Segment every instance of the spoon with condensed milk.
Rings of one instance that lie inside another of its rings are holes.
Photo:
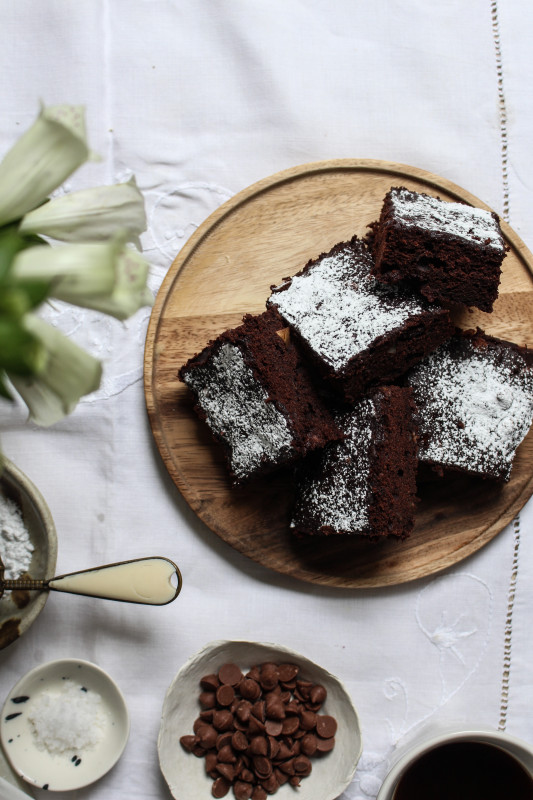
[[[166,557],[154,556],[115,563],[63,575],[48,579],[34,579],[30,578],[4,579],[4,565],[0,557],[0,598],[6,590],[49,590],[134,603],[154,605],[164,605],[173,601],[179,594],[182,584],[181,574],[176,564]]]

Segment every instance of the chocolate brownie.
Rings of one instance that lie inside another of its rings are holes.
[[[375,262],[373,273],[380,281],[391,284],[410,279],[429,301],[457,303],[490,312],[497,297],[502,263],[507,249],[503,239],[498,217],[495,213],[462,203],[444,201],[436,197],[411,191],[404,187],[392,187],[385,197],[379,221],[374,224],[370,239]]]
[[[400,289],[381,285],[371,274],[373,263],[367,247],[355,236],[351,241],[337,244],[331,251],[310,262],[293,277],[274,288],[266,305],[277,309],[295,336],[308,360],[336,394],[351,402],[362,395],[369,386],[391,382],[450,336],[453,330],[448,311]]]
[[[285,323],[273,309],[259,315],[246,315],[239,327],[225,331],[180,369],[179,376],[194,394],[196,402],[195,409],[201,419],[207,422],[215,438],[223,445],[233,482],[241,483],[252,477],[288,463],[340,436],[340,432],[316,391],[293,343],[280,335]]]
[[[475,331],[459,331],[445,344],[419,364],[408,374],[407,383],[412,388],[420,419],[420,445],[419,458],[442,474],[445,468],[508,482],[516,450],[528,432],[533,418],[533,351],[515,344],[486,335],[479,329]]]
[[[297,494],[291,525],[293,532],[298,535],[358,534],[377,539],[389,536],[405,539],[413,529],[416,498],[417,440],[416,414],[411,390],[395,386],[385,386],[374,390],[371,394],[357,401],[351,410],[339,414],[336,418],[345,435],[344,439],[307,458],[297,469]]]

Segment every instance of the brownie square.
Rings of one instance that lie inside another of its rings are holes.
[[[464,203],[450,202],[402,187],[392,187],[385,197],[379,221],[373,225],[370,239],[375,263],[372,273],[381,281],[392,285],[409,279],[430,302],[456,303],[490,312],[497,297],[503,259],[507,250],[496,214]]]
[[[297,469],[297,492],[291,525],[292,532],[300,536],[311,535],[356,534],[378,539],[389,536],[405,539],[413,528],[416,499],[417,443],[417,429],[415,409],[410,389],[393,386],[376,388],[369,396],[359,399],[350,410],[338,414],[336,419],[346,437],[342,441],[331,444],[322,451],[307,458]]]
[[[450,336],[453,330],[448,311],[436,305],[432,305],[412,293],[380,284],[371,274],[373,263],[367,247],[355,236],[351,241],[337,244],[331,251],[310,262],[298,273],[273,289],[267,305],[278,310],[285,322],[291,329],[308,361],[334,393],[348,401],[356,400],[370,386],[391,382]]]
[[[533,352],[524,347],[486,335],[481,329],[475,331],[459,331],[445,344],[412,369],[407,378],[418,410],[420,430],[419,459],[442,474],[446,468],[504,482],[509,480],[516,450],[528,432],[533,418]]]
[[[286,327],[275,310],[269,310],[260,315],[246,315],[239,327],[225,331],[185,364],[178,375],[195,395],[195,411],[209,426],[213,435],[223,446],[232,480],[236,485],[290,463],[340,436],[340,432],[316,391],[293,343],[279,333]]]

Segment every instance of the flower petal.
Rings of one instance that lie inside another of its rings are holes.
[[[102,369],[100,362],[65,336],[60,331],[33,315],[27,315],[24,319],[25,328],[40,340],[46,352],[46,362],[37,375],[29,377],[21,377],[8,372],[9,379],[30,410],[30,419],[40,426],[52,425],[73,411],[81,397],[97,390],[100,384]]]
[[[125,320],[143,306],[153,305],[153,296],[146,287],[149,265],[135,249],[126,246],[119,237],[105,243],[67,244],[54,248],[30,248],[18,254],[13,262],[12,275],[16,281],[47,280],[51,283],[50,296],[83,307],[97,310]]]
[[[104,240],[109,238],[118,231],[122,231],[128,240],[138,242],[138,237],[146,228],[146,219],[143,196],[137,187],[134,177],[128,182],[111,186],[105,186],[83,190],[51,200],[25,215],[21,222],[19,230],[23,233],[40,233],[66,242]]]
[[[83,106],[57,106],[55,107],[42,107],[37,119],[8,152],[0,164],[0,224],[4,224],[20,217],[43,202],[54,189],[58,186],[89,157],[89,150],[86,142]]]

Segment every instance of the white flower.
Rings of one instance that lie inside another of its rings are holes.
[[[50,193],[55,189],[74,171],[88,159],[90,155],[85,136],[85,126],[83,106],[64,106],[42,107],[38,118],[9,151],[0,164],[0,225],[20,218],[26,213],[45,201]]]
[[[24,327],[41,342],[45,355],[44,364],[36,375],[29,377],[21,377],[8,372],[9,379],[28,407],[32,421],[41,426],[48,426],[54,424],[74,409],[81,397],[95,391],[100,385],[102,370],[100,362],[77,345],[52,326],[35,316],[28,314],[23,319]]]
[[[15,258],[12,268],[12,276],[17,282],[48,281],[50,296],[83,307],[98,310],[121,319],[126,319],[143,306],[153,304],[153,296],[146,286],[149,265],[137,251],[127,246],[120,236],[102,243],[67,244],[57,247],[33,247],[20,252]]]
[[[122,231],[129,241],[138,242],[138,237],[146,228],[146,218],[143,198],[133,177],[128,182],[111,186],[105,186],[78,191],[52,200],[27,213],[21,221],[19,229],[21,233],[43,234],[62,241],[91,241],[108,239],[118,231]]]

